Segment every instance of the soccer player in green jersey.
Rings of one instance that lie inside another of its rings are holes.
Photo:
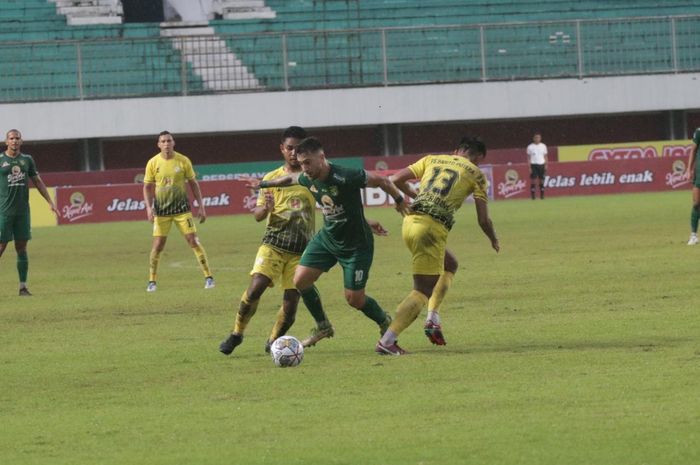
[[[692,193],[692,198],[693,206],[691,212],[691,234],[687,245],[694,245],[698,244],[698,235],[697,237],[698,224],[700,220],[700,177],[698,172],[697,155],[700,144],[700,128],[696,128],[693,135],[687,175],[693,184]]]
[[[28,265],[27,244],[31,237],[31,222],[28,179],[31,179],[34,185],[49,204],[52,211],[58,216],[59,212],[45,185],[38,174],[34,160],[30,155],[21,153],[22,137],[20,131],[13,129],[7,132],[5,141],[6,149],[0,156],[0,257],[4,252],[9,241],[14,241],[17,258],[17,268],[19,276],[19,296],[31,296],[27,286]]]
[[[146,166],[143,191],[147,217],[153,225],[153,238],[149,264],[149,280],[146,291],[154,293],[157,289],[157,272],[161,253],[165,246],[168,234],[173,224],[177,227],[194,253],[205,280],[204,289],[215,288],[215,282],[210,269],[207,255],[199,239],[191,211],[190,204],[185,185],[189,185],[197,203],[199,223],[206,221],[206,213],[201,193],[192,164],[188,157],[174,150],[175,142],[171,133],[165,130],[159,134],[158,145],[160,152],[151,158]]]
[[[296,269],[294,283],[317,325],[309,337],[302,342],[305,347],[312,346],[320,340],[334,335],[334,330],[322,306],[320,295],[314,284],[322,273],[326,272],[338,262],[343,269],[345,297],[349,305],[360,310],[378,325],[382,334],[389,326],[391,319],[373,298],[364,292],[373,258],[374,245],[372,231],[381,234],[385,232],[378,223],[367,221],[364,215],[361,193],[363,187],[379,187],[394,199],[398,211],[403,215],[408,211],[402,195],[389,178],[359,169],[345,168],[328,162],[321,144],[318,139],[311,137],[304,140],[297,146],[296,154],[303,173],[294,173],[271,180],[261,181],[248,179],[250,188],[282,187],[298,184],[307,188],[321,206],[324,218],[324,225],[308,244]]]
[[[487,207],[487,182],[478,165],[486,155],[486,147],[480,140],[464,137],[453,154],[427,155],[415,163],[393,175],[392,179],[403,192],[414,199],[410,214],[404,218],[402,232],[403,239],[412,256],[413,290],[398,306],[395,319],[375,347],[375,351],[382,355],[401,355],[406,353],[397,343],[397,338],[418,316],[427,303],[433,312],[440,304],[450,285],[454,273],[446,273],[445,263],[455,258],[446,259],[446,246],[448,234],[454,223],[454,214],[468,196],[473,194],[479,226],[490,241],[493,249],[498,253],[500,246]],[[431,336],[430,330],[438,329],[443,343],[439,320],[437,324],[425,326],[426,333],[432,342],[436,342]],[[406,183],[412,179],[420,179],[420,187],[417,193]]]
[[[235,348],[243,342],[244,332],[248,324],[256,312],[260,300],[266,289],[276,284],[282,285],[283,293],[282,304],[264,350],[268,352],[273,341],[287,332],[294,322],[300,296],[293,283],[294,274],[304,249],[314,233],[315,215],[315,201],[308,189],[301,186],[283,188],[266,188],[259,191],[257,203],[252,212],[256,221],[268,220],[264,235],[256,256],[248,288],[242,295],[232,332],[219,346],[219,351],[226,355],[231,354]],[[296,157],[295,148],[307,135],[303,128],[293,125],[283,132],[280,147],[280,151],[284,159],[284,165],[266,174],[262,180],[274,179],[287,174],[301,172],[301,167]]]

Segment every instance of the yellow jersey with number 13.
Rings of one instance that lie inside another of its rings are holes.
[[[144,183],[155,183],[155,189],[154,212],[155,216],[172,216],[185,213],[190,211],[190,204],[186,189],[186,182],[195,178],[195,173],[191,162],[189,158],[175,151],[173,157],[168,159],[164,158],[160,153],[154,156],[148,161],[145,172]]]
[[[466,198],[471,194],[476,198],[487,201],[487,180],[479,168],[465,157],[454,155],[427,155],[407,168],[420,180],[419,193],[412,205],[412,211],[427,214],[450,229],[454,223],[454,212],[460,208]]]

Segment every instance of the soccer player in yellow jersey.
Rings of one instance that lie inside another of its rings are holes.
[[[477,165],[486,157],[486,147],[480,140],[464,137],[453,155],[429,155],[392,176],[392,180],[398,188],[414,199],[410,214],[404,218],[402,234],[405,243],[412,255],[413,291],[399,304],[395,318],[376,346],[375,351],[380,354],[401,355],[406,353],[397,343],[397,338],[418,316],[427,303],[432,310],[437,309],[449,287],[456,267],[456,261],[452,255],[448,260],[455,260],[452,273],[445,272],[447,235],[454,223],[454,214],[468,196],[473,193],[479,225],[491,242],[492,247],[497,253],[500,247],[487,207],[486,179]],[[412,179],[420,179],[419,192],[415,192],[406,182]]]
[[[251,280],[247,290],[243,293],[234,325],[231,334],[219,346],[219,351],[229,356],[242,341],[246,327],[256,311],[261,297],[267,288],[279,283],[283,290],[283,300],[264,350],[269,353],[270,343],[287,332],[294,322],[300,296],[294,285],[293,278],[302,254],[314,232],[315,201],[308,189],[299,185],[287,188],[266,188],[259,191],[257,204],[252,213],[257,222],[267,219],[267,225],[251,273]],[[296,157],[296,145],[308,136],[302,127],[293,126],[286,129],[282,135],[280,150],[285,162],[280,168],[266,174],[262,180],[270,180],[290,174],[301,172],[301,167]]]
[[[205,278],[205,289],[213,288],[215,284],[209,265],[206,253],[198,238],[185,185],[188,184],[197,202],[199,223],[206,221],[206,213],[200,190],[191,161],[186,156],[174,151],[175,142],[171,133],[164,131],[159,134],[158,145],[161,151],[148,161],[145,172],[143,193],[146,206],[148,220],[153,223],[153,241],[150,256],[149,280],[146,292],[154,292],[157,288],[157,272],[160,256],[164,248],[170,228],[174,223],[193,250]]]

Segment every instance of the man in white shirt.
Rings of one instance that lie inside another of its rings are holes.
[[[532,200],[535,200],[535,179],[539,179],[540,198],[544,200],[544,182],[547,160],[547,146],[541,142],[542,137],[540,133],[535,133],[533,136],[533,142],[528,145],[526,150],[529,166],[530,164],[530,181],[531,179],[530,191]]]

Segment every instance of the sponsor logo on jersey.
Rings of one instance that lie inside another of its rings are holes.
[[[7,175],[8,187],[24,186],[25,184],[26,175],[18,165],[13,165],[9,174]]]
[[[93,213],[94,204],[87,202],[85,196],[80,192],[76,191],[71,194],[69,201],[69,205],[62,207],[62,217],[70,222],[73,222],[79,219],[92,215]]]
[[[0,167],[4,168],[10,166],[10,164],[6,161],[4,161]]]

